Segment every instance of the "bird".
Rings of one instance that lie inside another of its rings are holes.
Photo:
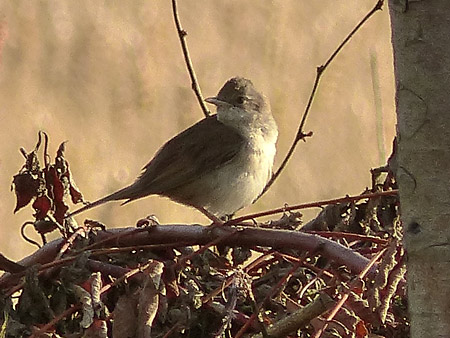
[[[253,203],[260,195],[271,177],[276,151],[278,128],[271,112],[270,104],[265,96],[256,90],[252,82],[244,77],[233,77],[225,83],[216,96],[204,99],[206,102],[216,106],[216,114],[206,117],[180,133],[165,143],[143,169],[141,175],[130,185],[100,199],[86,205],[65,216],[71,217],[107,202],[125,200],[123,204],[151,195],[159,195],[188,206],[196,208],[215,223],[231,218],[237,211]]]

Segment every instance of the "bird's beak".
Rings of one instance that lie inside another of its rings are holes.
[[[217,106],[222,105],[227,103],[221,100],[216,97],[209,97],[205,99],[205,102],[216,105]]]

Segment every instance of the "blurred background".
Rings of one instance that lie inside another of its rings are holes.
[[[51,1],[0,1],[0,219],[0,252],[15,261],[34,251],[35,247],[22,240],[19,229],[23,222],[33,219],[31,207],[24,208],[14,215],[15,197],[10,190],[12,179],[25,162],[18,148],[30,151],[36,144],[38,130],[45,130],[50,137],[49,153],[53,157],[59,144],[67,140],[66,157],[70,163],[74,180],[86,199],[92,201],[131,183],[163,143],[203,117],[192,91],[173,21],[170,1],[143,1],[133,0],[113,2],[55,0]],[[179,0],[179,12],[198,79],[205,97],[215,95],[226,80],[237,75],[248,77],[269,99],[280,130],[276,166],[280,163],[294,136],[313,84],[317,66],[322,65],[346,35],[375,4],[376,0],[317,1],[277,0],[271,1]],[[304,131],[314,131],[314,137],[300,143],[288,167],[269,192],[254,205],[240,211],[239,215],[277,207],[360,193],[370,182],[370,168],[383,165],[390,153],[395,128],[393,67],[388,12],[386,8],[374,16],[352,39],[324,74]],[[118,203],[110,203],[76,217],[80,223],[87,217],[97,219],[110,227],[133,226],[138,219],[154,213],[162,223],[209,223],[205,216],[194,210],[155,196],[120,207]],[[318,209],[305,212],[306,221],[317,213]],[[37,239],[30,227],[27,232],[30,237]]]

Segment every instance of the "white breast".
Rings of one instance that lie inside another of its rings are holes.
[[[238,156],[225,167],[222,170],[211,173],[210,182],[215,182],[215,187],[214,194],[211,194],[209,201],[205,208],[212,213],[218,216],[234,214],[238,210],[249,205],[260,195],[271,176],[276,149],[277,129],[270,135],[263,134],[261,130],[253,130],[246,133],[247,137],[247,143]],[[228,182],[228,184],[220,184],[220,182]]]

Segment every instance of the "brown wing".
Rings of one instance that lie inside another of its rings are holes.
[[[132,186],[141,188],[135,190],[145,191],[146,195],[151,194],[161,194],[193,181],[232,160],[239,152],[245,144],[244,138],[234,129],[223,124],[217,120],[216,115],[204,119],[184,131],[166,143],[158,152],[155,156],[143,169],[143,173]]]

